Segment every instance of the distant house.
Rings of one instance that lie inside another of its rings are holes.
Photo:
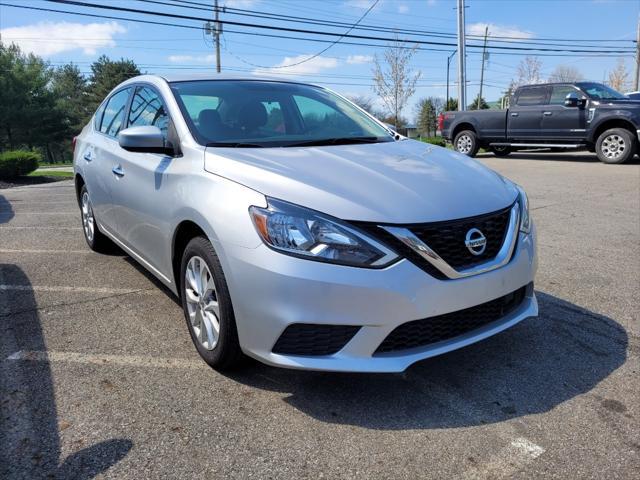
[[[414,124],[408,124],[404,127],[402,127],[397,130],[400,134],[409,138],[414,139],[419,138],[420,134],[419,134],[417,126]]]

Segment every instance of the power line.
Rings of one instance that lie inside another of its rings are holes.
[[[426,45],[451,46],[456,46],[452,43],[439,42],[420,40],[409,40],[374,36],[347,34],[341,34],[333,32],[327,32],[297,28],[249,23],[226,20],[219,23],[237,26],[297,33],[313,34],[323,36],[337,36],[343,38],[349,38],[378,41],[393,42],[400,40],[409,43]],[[45,0],[46,2],[84,7],[134,13],[186,20],[208,21],[210,19],[190,15],[172,14],[164,12],[155,12],[133,8],[112,6],[84,2],[72,0]],[[494,45],[489,48],[504,50],[555,52],[578,53],[629,53],[629,50],[610,50],[558,49],[551,48],[533,47],[498,46]],[[482,48],[482,45],[468,45],[468,47],[474,48]]]
[[[104,15],[93,13],[78,12],[48,8],[4,3],[0,3],[1,6],[30,10],[41,11],[86,17],[91,18],[101,18],[105,19],[126,21],[136,23],[165,26],[203,31],[203,27],[197,26],[133,18],[111,15]],[[332,43],[330,40],[282,35],[232,30],[226,29],[226,33],[232,33],[244,35],[302,41],[320,43]],[[387,45],[358,42],[348,42],[342,41],[341,45],[367,46],[365,47],[385,48]],[[575,55],[567,53],[536,53],[535,56],[550,57],[575,57]],[[582,58],[591,58],[616,57],[625,56],[618,54],[598,54],[595,53],[583,55]],[[530,55],[530,53],[518,52],[492,52],[493,55],[518,56]],[[443,49],[419,47],[415,50],[424,51],[450,53],[451,49]],[[405,46],[398,47],[412,49],[415,47]],[[476,54],[481,52],[468,52],[468,54]]]

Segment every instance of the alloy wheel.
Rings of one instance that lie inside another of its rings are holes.
[[[86,190],[82,196],[81,205],[82,219],[84,232],[86,237],[89,242],[93,241],[95,230],[95,222],[92,208],[88,193]]]
[[[189,259],[185,272],[185,296],[189,318],[194,333],[201,346],[207,350],[213,350],[218,342],[220,331],[220,311],[214,279],[205,261],[200,256],[194,256]]]
[[[608,136],[602,141],[601,145],[601,149],[604,156],[609,159],[616,159],[623,155],[626,149],[626,143],[624,138],[619,135],[614,134]]]
[[[466,154],[470,152],[472,148],[473,144],[473,142],[469,135],[463,135],[458,138],[456,146],[457,151],[460,153]]]

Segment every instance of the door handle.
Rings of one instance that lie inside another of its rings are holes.
[[[519,113],[515,112],[517,113],[511,113],[511,116],[514,117],[518,117],[519,115]]]
[[[91,150],[87,150],[84,154],[83,157],[85,161],[90,162],[93,160],[92,152]]]
[[[120,165],[118,165],[112,168],[112,171],[116,176],[121,177],[122,177],[126,174]]]
[[[546,116],[551,116],[552,114],[552,112],[548,111],[543,112],[543,115]]]

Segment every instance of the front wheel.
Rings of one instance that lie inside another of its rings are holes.
[[[192,340],[199,354],[208,365],[219,370],[228,370],[241,364],[244,356],[240,348],[232,304],[224,274],[217,255],[209,241],[204,237],[196,237],[189,242],[183,254],[181,265],[181,295],[184,314]]]
[[[476,133],[470,130],[465,130],[460,132],[456,135],[453,143],[454,149],[458,152],[466,155],[470,157],[474,157],[477,153],[479,149]]]
[[[108,252],[113,245],[109,239],[100,231],[95,218],[92,205],[87,187],[83,185],[80,192],[80,203],[81,215],[84,237],[91,250],[101,253]]]
[[[633,134],[627,130],[619,128],[613,128],[602,133],[597,140],[596,145],[596,152],[600,161],[610,164],[620,164],[629,160],[634,156],[636,149],[636,140]]]

